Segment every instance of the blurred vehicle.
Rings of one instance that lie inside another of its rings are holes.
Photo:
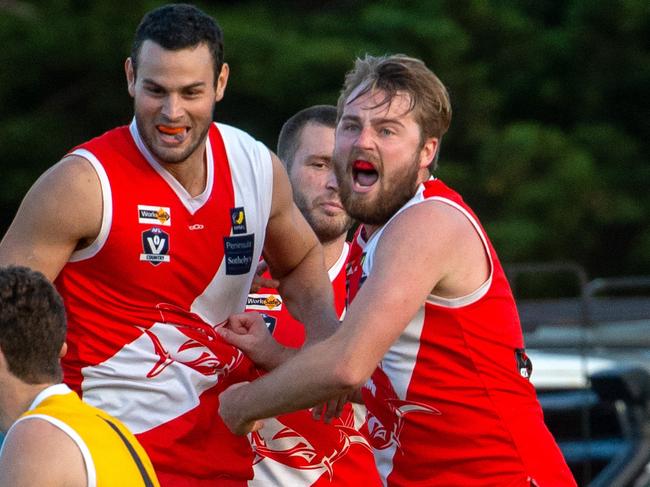
[[[528,354],[533,364],[531,379],[536,388],[548,427],[554,435],[580,487],[650,487],[650,277],[633,277],[587,281],[585,273],[575,264],[525,264],[511,267],[507,269],[517,300]],[[575,297],[550,297],[534,298],[517,288],[522,277],[550,275],[563,277],[555,282],[566,288],[567,280],[574,279],[578,291]]]

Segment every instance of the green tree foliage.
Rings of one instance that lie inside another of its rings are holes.
[[[357,55],[399,52],[422,58],[449,87],[454,108],[452,127],[443,141],[439,175],[462,192],[482,219],[504,261],[574,260],[586,266],[590,275],[650,274],[650,168],[647,162],[650,140],[648,89],[650,85],[650,4],[644,0],[568,1],[534,0],[304,1],[288,0],[198,3],[217,18],[225,31],[226,57],[232,71],[225,100],[217,105],[215,119],[249,130],[272,148],[283,120],[302,107],[317,103],[335,103],[344,75]],[[126,3],[46,0],[38,2],[4,2],[0,4],[0,36],[4,48],[0,56],[0,145],[3,149],[0,183],[1,224],[6,227],[25,191],[38,175],[73,146],[116,125],[127,123],[132,115],[122,69],[134,29],[144,12],[162,2],[136,0]]]

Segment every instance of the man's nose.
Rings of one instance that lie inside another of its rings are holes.
[[[337,193],[339,186],[338,188],[338,183],[335,170],[332,168],[329,172],[328,177],[327,175],[326,188],[329,190],[336,191]]]
[[[366,149],[374,147],[374,139],[372,129],[369,127],[362,127],[359,131],[357,137],[355,141],[355,146],[359,148]]]
[[[175,94],[169,94],[164,101],[162,111],[162,115],[171,120],[177,120],[182,116],[183,110],[182,106],[182,102],[179,96]]]

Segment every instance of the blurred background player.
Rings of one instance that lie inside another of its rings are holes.
[[[258,457],[254,466],[254,480],[248,484],[257,486],[280,485],[304,486],[319,485],[353,486],[362,485],[381,485],[370,447],[365,439],[355,427],[352,407],[347,403],[340,417],[327,423],[313,419],[310,411],[304,410],[264,420],[264,428],[251,434],[251,440]],[[336,312],[342,320],[346,307],[346,267],[349,251],[346,235],[352,224],[340,201],[336,179],[331,158],[334,147],[334,135],[336,123],[336,107],[331,105],[316,105],[300,111],[287,120],[279,135],[277,151],[287,170],[292,187],[295,202],[323,245],[325,262],[333,288]],[[288,312],[277,289],[262,288],[249,296],[247,309],[262,312],[274,338],[282,345],[297,348],[302,346],[305,340],[305,327]],[[268,270],[263,277],[271,279]]]
[[[62,375],[59,359],[65,352],[66,317],[62,300],[52,285],[42,274],[24,267],[11,266],[0,268],[0,431],[8,432],[0,453],[0,487],[58,486],[83,487],[93,485],[145,487],[159,486],[158,481],[148,456],[136,439],[121,422],[98,409],[83,403],[76,394],[60,382]]]

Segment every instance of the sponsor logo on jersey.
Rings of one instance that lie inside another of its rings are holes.
[[[168,207],[138,205],[138,222],[144,224],[154,224],[164,226],[171,226],[171,221],[170,208]]]
[[[224,257],[226,264],[226,275],[241,275],[249,272],[253,261],[254,241],[254,234],[244,235],[224,237]]]
[[[140,256],[140,261],[146,261],[156,266],[163,262],[170,262],[169,249],[169,235],[160,228],[154,227],[146,231],[142,232],[142,240],[143,252]]]
[[[280,295],[276,294],[250,294],[247,299],[246,309],[251,310],[257,310],[261,311],[270,310],[278,310],[282,309],[282,299]]]
[[[245,234],[247,230],[245,214],[244,207],[237,207],[230,210],[232,227],[233,234]]]
[[[520,349],[515,349],[515,357],[518,371],[521,376],[526,379],[530,379],[531,374],[533,369],[532,362],[528,356],[523,348],[518,348]]]

